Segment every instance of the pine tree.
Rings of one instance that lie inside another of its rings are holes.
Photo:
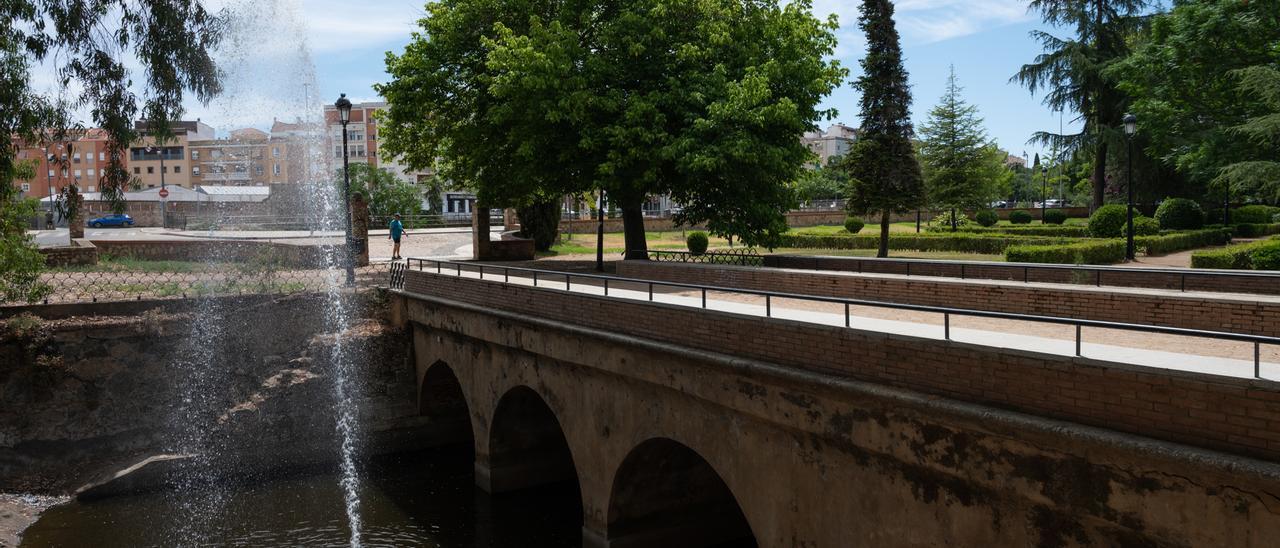
[[[931,205],[950,209],[952,231],[957,229],[956,208],[979,208],[989,196],[990,191],[983,179],[989,140],[982,126],[983,120],[977,116],[977,108],[966,103],[960,95],[961,88],[951,67],[945,91],[938,105],[930,111],[929,120],[920,128],[922,138],[920,153],[928,197]]]
[[[921,205],[924,200],[923,178],[911,141],[913,130],[909,117],[911,96],[902,59],[899,38],[893,19],[893,4],[888,0],[864,0],[858,24],[867,36],[868,50],[866,57],[860,62],[863,73],[852,85],[861,92],[860,108],[861,125],[859,137],[842,166],[849,173],[848,206],[850,213],[861,215],[879,213],[881,228],[878,257],[888,257],[889,216],[894,212],[906,212]]]

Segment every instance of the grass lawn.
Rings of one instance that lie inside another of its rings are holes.
[[[564,255],[594,255],[596,251],[596,236],[595,232],[583,234],[570,234],[562,232],[560,242],[552,247],[550,251],[537,254],[541,257]],[[665,250],[682,251],[686,250],[685,238],[688,232],[676,231],[662,231],[658,232],[645,232],[649,250]],[[617,255],[625,252],[625,238],[622,232],[604,233],[604,254],[609,255]],[[717,237],[709,237],[709,247],[728,247],[727,240]]]
[[[1003,262],[1005,256],[997,254],[987,254],[951,252],[898,250],[889,250],[890,258],[904,258],[946,260],[986,261]],[[873,249],[819,249],[797,248],[780,248],[772,251],[771,254],[788,254],[818,256],[875,257],[877,250]]]
[[[99,262],[95,265],[67,266],[49,269],[54,272],[164,272],[168,273],[179,272],[201,272],[222,270],[217,266],[202,262],[166,260],[142,260],[129,257],[115,257],[108,255],[104,255],[99,258]]]

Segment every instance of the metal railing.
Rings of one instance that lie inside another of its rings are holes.
[[[726,251],[708,252],[697,254],[686,251],[675,251],[651,250],[647,252],[650,260],[661,262],[674,262],[704,264],[713,264],[747,266],[764,266],[764,256],[746,251],[740,252]]]
[[[415,270],[462,277],[465,272],[477,273],[480,280],[487,280],[486,273],[495,277],[501,274],[503,283],[509,283],[513,273],[530,275],[533,287],[547,287],[547,281],[562,281],[565,291],[571,291],[573,279],[594,280],[602,283],[604,296],[609,296],[610,284],[627,284],[647,287],[647,301],[654,301],[654,288],[676,288],[701,292],[701,309],[707,309],[707,292],[729,293],[765,297],[765,317],[773,318],[773,300],[782,299],[839,304],[844,306],[844,327],[851,328],[851,306],[861,306],[942,314],[945,340],[951,341],[951,316],[977,317],[1075,326],[1075,355],[1082,358],[1083,328],[1087,327],[1195,337],[1253,343],[1254,378],[1261,378],[1261,345],[1280,345],[1280,337],[1083,319],[876,301],[737,288],[583,273],[421,258],[407,258],[401,267],[391,266],[391,288],[403,290],[406,270]]]
[[[803,256],[779,255],[780,260],[843,261],[857,263],[856,273],[879,273],[942,277],[953,275],[963,279],[993,279],[1021,281],[1029,284],[1032,280],[1031,273],[1036,270],[1063,271],[1088,273],[1078,283],[1090,283],[1095,286],[1112,285],[1104,283],[1104,274],[1124,275],[1129,274],[1147,274],[1177,277],[1179,291],[1187,291],[1187,278],[1241,278],[1274,280],[1280,287],[1280,272],[1239,271],[1235,270],[1126,267],[1040,263],[1012,263],[965,261],[946,261],[921,259]],[[903,266],[903,272],[867,271],[865,264],[885,264]],[[1010,276],[999,278],[972,276],[975,271],[1001,270],[1009,272]],[[786,268],[804,268],[796,265],[787,265]],[[923,271],[920,267],[934,267]],[[950,273],[940,273],[947,269]],[[917,269],[912,272],[913,264]],[[852,272],[856,270],[842,270]]]

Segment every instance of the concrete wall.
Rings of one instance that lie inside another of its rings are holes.
[[[1092,286],[942,278],[758,268],[645,261],[620,261],[616,273],[621,277],[672,281],[706,285],[821,296],[1085,319],[1275,336],[1280,336],[1280,298],[1268,296],[1223,295],[1219,296],[1200,293],[1164,292],[1122,288],[1101,289]]]
[[[821,371],[849,378],[1138,434],[1144,436],[1269,459],[1280,458],[1280,383],[1136,367],[1084,357],[1073,358],[1014,350],[995,350],[986,346],[817,325],[653,303],[635,302],[408,270],[405,279],[405,292],[427,295],[449,295],[452,300],[694,348],[715,351],[804,370]]]
[[[986,279],[1071,284],[1093,284],[1109,286],[1199,291],[1280,295],[1280,276],[1260,276],[1256,272],[1188,270],[1184,273],[1148,272],[1137,269],[1119,267],[1107,269],[1101,273],[1097,270],[1073,270],[1071,266],[1055,266],[1028,264],[986,263],[971,261],[920,261],[904,259],[886,259],[850,257],[783,255],[767,255],[764,260],[766,266],[797,269],[895,274],[922,276]]]
[[[714,519],[681,529],[678,516],[662,515],[661,507],[679,505],[679,497],[641,500],[622,486],[644,483],[696,497],[678,471],[637,473],[627,458],[656,440],[693,450],[724,482],[760,546],[859,547],[936,546],[1268,546],[1280,532],[1280,511],[1271,504],[1280,485],[1274,465],[868,384],[855,380],[848,369],[869,363],[832,365],[822,355],[851,357],[846,348],[819,347],[787,323],[716,315],[692,321],[669,306],[610,302],[551,291],[410,273],[410,294],[392,301],[397,321],[413,325],[415,361],[424,395],[437,391],[442,367],[455,373],[474,434],[478,471],[502,473],[493,469],[501,402],[511,393],[533,390],[553,413],[569,449],[582,496],[585,546],[697,545],[690,535],[721,525]],[[924,364],[899,347],[896,361],[905,369],[919,367],[956,385],[967,380],[934,359]],[[639,506],[653,510],[645,532],[623,529],[618,517]],[[755,361],[762,353],[748,338],[778,347],[783,332],[789,361]],[[844,340],[858,343],[861,354],[881,355],[883,343]],[[717,352],[728,346],[741,348],[734,357]],[[831,333],[817,333],[824,340],[842,339]]]

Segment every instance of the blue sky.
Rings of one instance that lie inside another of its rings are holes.
[[[241,15],[220,57],[229,73],[226,93],[208,106],[187,101],[189,119],[199,117],[222,131],[245,126],[268,127],[273,117],[288,119],[318,109],[319,104],[333,102],[342,91],[356,101],[378,99],[371,85],[388,80],[384,60],[386,51],[402,52],[423,13],[422,0],[379,0],[361,3],[335,0],[207,0],[213,8],[224,6]],[[1012,74],[1042,50],[1027,34],[1040,26],[1036,15],[1026,11],[1026,0],[898,0],[896,18],[902,37],[905,59],[914,95],[913,114],[918,125],[942,94],[948,66],[954,64],[967,101],[977,106],[992,139],[1014,154],[1045,152],[1025,143],[1035,130],[1057,130],[1060,118],[1025,89],[1007,81]],[[836,57],[856,75],[865,44],[856,23],[858,0],[814,0],[817,15],[838,14],[841,26]],[[829,97],[826,104],[839,110],[838,121],[857,126],[857,95],[846,82]],[[47,69],[36,69],[34,81],[51,89],[53,80]],[[1064,118],[1069,130],[1074,116],[1069,113]]]
[[[954,64],[967,100],[978,107],[991,137],[1012,154],[1041,152],[1025,142],[1034,131],[1046,129],[1057,130],[1060,116],[1041,105],[1041,96],[1034,97],[1024,88],[1008,82],[1010,75],[1040,52],[1039,45],[1028,36],[1029,31],[1041,27],[1036,16],[1026,10],[1027,2],[1019,0],[902,0],[897,3],[896,21],[903,38],[904,55],[914,94],[913,114],[917,125],[942,94],[948,66]],[[331,102],[341,91],[356,99],[377,99],[370,84],[387,80],[383,62],[385,50],[402,51],[422,10],[419,2],[394,0],[379,3],[372,14],[362,9],[361,20],[376,19],[387,23],[347,28],[343,19],[330,15],[308,17],[309,34],[315,38],[317,76],[322,97]],[[857,0],[815,0],[815,14],[837,13],[841,24],[838,59],[855,74],[865,46],[861,31],[856,27]],[[846,82],[826,102],[841,112],[836,120],[857,126],[858,96]],[[1065,123],[1069,130],[1073,116],[1067,112]],[[329,2],[303,2],[320,8]],[[335,35],[343,36],[337,41],[322,38]]]

